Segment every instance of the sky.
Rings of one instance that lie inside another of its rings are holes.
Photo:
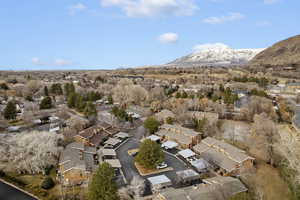
[[[35,70],[40,69],[44,70],[75,69],[112,69],[124,67],[132,67],[167,63],[179,57],[192,53],[197,46],[218,43],[222,43],[234,49],[243,48],[263,48],[268,47],[276,42],[299,34],[300,26],[300,0],[294,0],[46,0],[2,0],[0,6],[0,70]]]

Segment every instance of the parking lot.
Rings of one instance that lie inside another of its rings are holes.
[[[134,158],[128,154],[128,150],[139,148],[140,140],[143,136],[144,132],[143,127],[140,127],[136,129],[131,131],[130,134],[132,137],[125,143],[116,150],[117,152],[118,159],[119,159],[122,165],[122,169],[124,173],[126,179],[129,184],[130,182],[134,176],[139,175],[138,171],[134,165]],[[146,178],[163,174],[169,177],[172,181],[174,184],[176,181],[176,171],[178,171],[187,169],[187,167],[184,162],[183,162],[170,153],[165,153],[165,161],[167,165],[173,168],[173,171],[163,172],[159,174],[146,176],[143,178]]]

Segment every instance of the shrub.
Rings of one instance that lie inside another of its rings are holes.
[[[5,176],[5,172],[2,170],[0,170],[0,177],[4,177]]]
[[[41,188],[48,190],[49,189],[53,188],[55,184],[51,177],[46,177],[41,184]]]
[[[166,123],[169,124],[173,124],[174,120],[172,117],[168,117],[166,120]]]

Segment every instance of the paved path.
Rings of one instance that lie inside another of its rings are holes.
[[[19,190],[0,181],[0,200],[36,200],[36,199],[24,193]]]

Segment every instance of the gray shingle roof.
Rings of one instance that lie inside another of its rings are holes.
[[[59,163],[60,165],[64,165],[64,172],[69,170],[73,168],[79,169],[87,171],[92,171],[97,167],[94,162],[94,156],[96,153],[96,149],[92,147],[88,147],[83,145],[84,144],[74,142],[70,144],[65,148],[60,157]]]
[[[209,162],[214,164],[224,169],[229,172],[233,171],[236,167],[239,164],[248,159],[254,159],[246,154],[244,151],[237,148],[229,144],[215,139],[210,137],[207,137],[198,144],[197,145],[193,147],[194,151],[201,155],[203,158]]]
[[[247,188],[237,179],[230,177],[223,177],[219,176],[221,177],[215,177],[208,179],[204,179],[203,181],[207,184],[201,184],[196,188],[192,186],[184,188],[177,189],[173,188],[168,188],[162,191],[161,191],[159,195],[163,197],[167,200],[201,200],[199,199],[208,200],[212,200],[219,199],[218,197],[222,197],[220,199],[225,199],[236,194],[247,191]]]

